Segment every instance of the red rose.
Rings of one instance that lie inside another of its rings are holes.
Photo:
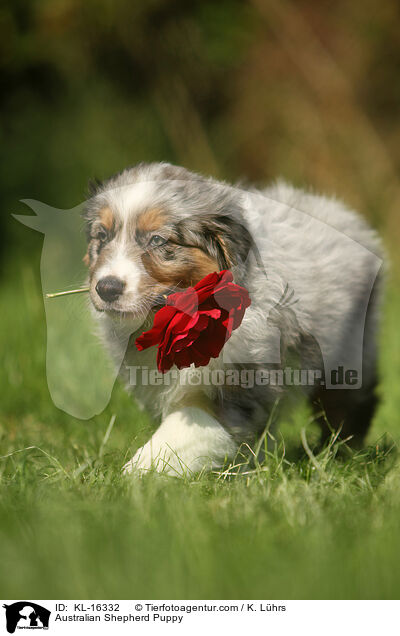
[[[180,369],[194,363],[196,367],[208,365],[211,357],[218,357],[225,343],[230,337],[233,331],[240,326],[246,309],[251,303],[247,290],[233,283],[233,277],[230,271],[222,270],[222,272],[209,274],[193,287],[181,292],[169,295],[164,306],[155,315],[152,329],[144,333],[136,339],[136,346],[139,351],[158,344],[157,362],[158,370],[164,373],[175,364]]]

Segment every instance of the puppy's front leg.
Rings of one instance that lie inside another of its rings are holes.
[[[165,418],[158,429],[147,443],[137,451],[135,455],[123,468],[124,473],[130,473],[136,470],[143,472],[152,469],[169,475],[180,476],[188,472],[197,472],[203,469],[209,470],[221,466],[226,458],[230,458],[234,456],[237,446],[232,438],[217,420],[201,408],[195,407],[184,407],[173,412]]]

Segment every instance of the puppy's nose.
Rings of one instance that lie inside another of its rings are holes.
[[[125,282],[118,278],[114,276],[106,276],[98,281],[96,285],[96,290],[101,299],[107,302],[112,302],[116,300],[122,293],[125,286]]]

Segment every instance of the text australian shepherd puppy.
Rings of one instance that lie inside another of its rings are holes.
[[[97,186],[86,208],[90,295],[106,343],[129,389],[160,425],[154,434],[125,467],[126,472],[154,469],[175,475],[218,467],[234,456],[243,441],[251,445],[264,430],[275,402],[296,384],[310,396],[325,437],[335,428],[359,443],[364,438],[375,409],[376,363],[376,338],[380,284],[381,248],[377,236],[360,217],[335,200],[298,190],[280,182],[264,190],[230,186],[192,173],[179,167],[163,163],[137,165]],[[139,352],[133,343],[136,337],[152,326],[154,313],[161,307],[169,293],[191,287],[208,274],[229,268],[236,283],[247,289],[252,300],[241,324],[224,346],[220,357],[201,369],[172,369],[160,378],[141,370],[156,370],[156,348]],[[223,381],[229,369],[230,382]]]

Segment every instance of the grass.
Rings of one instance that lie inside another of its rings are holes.
[[[204,475],[191,481],[152,475],[132,481],[121,479],[120,467],[150,435],[150,423],[117,385],[104,413],[88,421],[77,420],[54,407],[47,389],[45,369],[46,332],[39,282],[29,266],[24,266],[2,286],[0,339],[3,355],[0,376],[2,395],[0,410],[0,560],[3,572],[0,594],[3,598],[182,598],[284,598],[398,598],[400,594],[399,541],[400,499],[400,470],[398,459],[400,394],[398,383],[400,368],[399,332],[400,294],[392,282],[387,298],[381,348],[382,402],[366,448],[356,453],[346,450],[338,455],[338,444],[333,442],[318,455],[304,452],[304,434],[311,451],[315,448],[316,434],[304,404],[282,419],[282,437],[277,449],[248,475]]]

